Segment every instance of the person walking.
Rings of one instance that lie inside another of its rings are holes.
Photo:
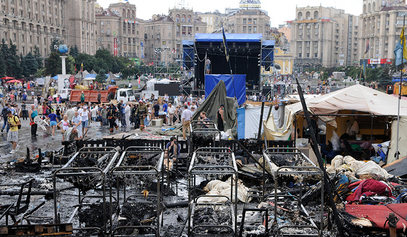
[[[154,114],[154,119],[158,119],[159,115],[160,106],[159,106],[157,101],[155,101],[153,106]]]
[[[22,124],[21,123],[18,117],[14,115],[13,115],[11,111],[8,111],[7,114],[8,118],[7,116],[8,123],[10,128],[7,135],[7,141],[9,141],[12,145],[12,149],[10,153],[11,154],[15,153],[16,150],[18,146],[17,141],[18,143],[18,126]]]
[[[57,124],[57,115],[55,114],[55,110],[53,109],[51,109],[51,113],[47,116],[49,118],[50,122],[50,124],[49,122],[51,129],[52,127],[52,134],[51,132],[52,138],[53,139],[55,133],[55,129]]]
[[[116,117],[118,112],[116,107],[115,107],[112,102],[107,110],[107,117],[110,127],[110,132],[113,133],[113,127],[116,127],[117,130],[118,126],[116,123]]]
[[[85,101],[85,96],[83,90],[81,93],[80,99],[81,103],[84,103]]]
[[[4,121],[3,127],[2,127],[1,131],[2,133],[5,127],[7,128],[7,132],[9,129],[9,127],[7,123],[8,111],[11,111],[10,107],[9,109],[9,105],[7,102],[3,108],[1,113]]]
[[[68,116],[68,120],[70,120],[70,122],[75,115],[75,111],[70,104],[69,106],[68,104],[68,109],[65,114]]]
[[[61,120],[57,125],[58,127],[61,123],[62,124],[61,131],[63,137],[62,141],[66,140],[65,139],[65,136],[64,135],[66,131],[67,131],[69,127],[69,122],[68,117],[69,116],[65,115],[63,116],[63,120]]]
[[[129,105],[130,104],[126,103],[125,110],[125,117],[124,115],[125,119],[125,126],[128,126],[126,125],[130,126],[130,114],[131,110]]]
[[[190,134],[190,123],[192,115],[191,111],[189,110],[187,105],[184,105],[184,110],[182,114],[183,133],[183,139],[186,140],[186,131],[187,129]]]
[[[139,117],[140,121],[140,130],[143,130],[144,128],[144,122],[146,121],[144,121],[147,115],[147,108],[143,101],[141,99],[139,102],[139,105],[137,109],[136,113]]]
[[[171,103],[169,103],[168,106],[169,121],[169,125],[172,126],[174,123],[174,116],[176,109],[176,108],[174,105],[173,107]]]
[[[91,116],[87,106],[84,106],[82,111],[79,112],[79,114],[82,118],[82,132],[84,138],[88,129],[90,117]]]
[[[164,102],[162,109],[162,112],[163,110],[165,116],[164,120],[164,124],[167,125],[169,124],[167,119],[168,113],[168,105],[166,100],[162,101]]]
[[[31,106],[31,109],[29,110],[29,114],[31,129],[31,136],[37,136],[37,127],[38,125],[34,122],[34,118],[38,116],[39,116],[38,112],[33,103]]]
[[[82,116],[80,116],[78,111],[75,111],[75,115],[72,119],[71,122],[72,120],[72,125],[76,130],[77,128],[78,137],[77,135],[78,139],[82,139]]]

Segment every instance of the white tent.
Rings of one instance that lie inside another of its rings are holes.
[[[376,90],[360,85],[355,85],[328,94],[306,100],[307,107],[311,114],[337,114],[341,111],[354,111],[363,112],[374,115],[393,116],[397,116],[398,112],[398,98]],[[267,128],[268,132],[273,135],[274,133],[278,138],[278,135],[290,133],[294,115],[302,111],[302,106],[300,102],[287,106],[286,106],[284,126],[281,128]],[[401,120],[400,131],[400,135],[407,134],[407,105],[407,100],[401,100],[400,115],[405,118]],[[390,148],[388,159],[388,163],[392,161],[395,150],[397,138],[396,139],[397,120],[393,121]],[[403,146],[401,142],[399,144],[400,157],[407,155],[407,146]],[[328,117],[324,117],[323,120],[329,122]],[[331,124],[335,127],[334,123]]]

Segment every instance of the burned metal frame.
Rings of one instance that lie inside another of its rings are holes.
[[[227,205],[229,204],[226,203],[231,201],[227,196],[221,195],[201,195],[201,196],[194,198],[194,200],[188,207],[191,212],[189,216],[188,217],[188,236],[196,236],[198,235],[194,232],[198,229],[203,229],[207,230],[211,228],[217,228],[221,229],[222,228],[232,230],[233,236],[237,235],[236,234],[237,228],[236,230],[237,225],[237,209],[233,208],[232,204]],[[195,211],[199,207],[210,207],[214,209],[215,210],[214,206],[215,207],[221,207],[221,206],[230,208],[230,213],[232,224],[233,227],[225,225],[197,225],[195,226],[192,224],[193,222]],[[198,203],[199,198],[204,198],[206,197],[214,197],[225,198],[228,200],[224,203]],[[237,195],[235,200],[236,206],[237,204]]]
[[[233,228],[234,234],[236,234],[237,228],[237,214],[238,190],[237,186],[238,176],[238,169],[236,164],[236,160],[234,154],[231,149],[222,147],[205,147],[196,149],[191,159],[190,165],[188,169],[188,232],[188,236],[190,236],[192,231],[191,226],[191,221],[192,213],[199,197],[192,200],[192,190],[195,196],[196,175],[206,175],[210,174],[215,175],[232,175],[231,184],[231,197],[233,201],[233,190],[235,193],[235,201],[233,211],[234,219]],[[228,154],[229,156],[228,165],[204,164],[199,164],[198,155],[204,155],[212,157],[223,154],[221,155]],[[205,197],[215,197],[220,195],[205,195]],[[233,179],[234,181],[234,191],[233,189]],[[223,197],[228,197],[224,196],[220,196]]]
[[[283,166],[279,167],[275,173],[275,179],[274,177],[275,182],[274,197],[275,205],[277,206],[278,197],[292,198],[297,199],[298,203],[302,210],[306,215],[309,219],[312,224],[311,226],[296,226],[296,228],[314,228],[318,229],[314,221],[310,218],[308,213],[302,203],[302,182],[300,182],[300,198],[292,195],[282,195],[277,193],[278,187],[278,181],[280,176],[289,175],[319,176],[323,177],[323,171],[319,168],[315,166]],[[319,236],[322,236],[323,227],[324,201],[324,190],[323,179],[321,179],[322,184],[321,189],[321,202],[320,219]],[[277,217],[277,207],[274,207],[274,223],[278,226]],[[279,232],[280,231],[283,226],[278,227]],[[314,235],[301,235],[304,236],[316,236]]]
[[[164,152],[161,148],[157,147],[133,146],[127,148],[122,154],[115,167],[111,169],[110,174],[110,180],[113,181],[114,180],[113,176],[116,175],[123,174],[125,178],[129,175],[135,176],[140,175],[152,175],[156,176],[157,180],[157,222],[156,236],[160,236],[160,224],[162,224],[162,221],[160,221],[161,205],[162,201],[161,184],[164,180],[164,174],[163,170],[164,160]],[[155,154],[160,156],[155,166],[125,166],[123,162],[127,159],[127,155],[131,154],[133,155],[148,154]],[[126,197],[126,182],[124,182],[123,191],[123,204],[127,202],[130,197],[142,197],[142,195],[131,195],[128,197]],[[113,192],[112,183],[111,181],[110,190],[110,217],[111,223],[113,223],[112,214],[112,202]],[[116,184],[117,200],[120,208],[120,193],[119,188],[118,179],[116,179]],[[112,234],[118,229],[125,229],[130,227],[128,226],[124,227],[120,226],[114,229],[112,224],[110,230]],[[143,226],[143,228],[152,228],[152,226]],[[138,228],[137,226],[133,226],[133,228]],[[161,180],[159,179],[161,174]]]
[[[268,219],[268,209],[264,208],[248,208],[244,207],[243,209],[242,216],[241,225],[239,235],[239,237],[242,237],[244,226],[245,219],[246,213],[247,211],[258,212],[265,212],[265,219]],[[269,221],[265,220],[265,234],[267,234],[269,230],[268,227],[268,222]]]
[[[101,179],[103,203],[103,231],[106,231],[107,214],[106,207],[106,176],[108,172],[111,168],[116,160],[119,154],[120,149],[111,147],[84,147],[79,150],[63,167],[55,171],[52,176],[53,180],[53,188],[54,210],[54,223],[58,224],[61,221],[58,214],[57,191],[57,177],[59,178],[76,176],[95,175],[101,175],[102,179]],[[71,167],[76,158],[80,156],[80,154],[85,153],[106,153],[110,152],[114,155],[103,169],[98,167]],[[81,193],[78,189],[78,204],[80,205],[83,199],[81,199]],[[71,215],[74,216],[75,212]]]
[[[213,148],[215,145],[216,139],[216,135],[219,135],[219,140],[221,137],[221,131],[219,130],[218,129],[216,124],[212,121],[205,121],[208,123],[207,125],[201,124],[203,122],[199,120],[193,120],[190,125],[191,137],[192,137],[199,134],[200,135],[213,136]],[[190,148],[190,152],[192,152],[196,149],[194,148],[200,148],[193,146],[196,144],[191,144]],[[204,126],[209,126],[206,128],[202,127]]]
[[[34,180],[35,179],[31,179],[27,181],[19,184],[2,184],[0,185],[1,187],[10,186],[21,186],[17,199],[18,200],[13,203],[4,205],[6,208],[0,217],[0,221],[5,215],[6,219],[6,224],[8,227],[8,217],[10,216],[15,223],[13,224],[18,223],[15,217],[18,215],[23,213],[27,211],[29,206],[31,193],[32,184]],[[27,185],[28,187],[28,191],[24,194],[24,189]],[[22,195],[26,195],[26,199],[22,200]],[[24,205],[21,207],[22,202]]]

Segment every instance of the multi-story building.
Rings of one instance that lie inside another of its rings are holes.
[[[214,11],[216,12],[197,13],[198,17],[202,20],[201,21],[206,23],[207,25],[207,33],[210,33],[219,32],[222,27],[225,26],[225,25],[227,21],[227,16],[226,14],[222,14],[218,11]]]
[[[96,33],[97,37],[96,42],[97,48],[103,48],[107,49],[115,56],[120,56],[132,58],[143,58],[142,52],[144,45],[144,31],[143,20],[136,18],[136,6],[127,2],[123,3],[110,4],[109,9],[101,9],[96,14]]]
[[[360,22],[361,34],[359,38],[360,40],[358,53],[360,59],[376,59],[369,61],[375,62],[371,64],[383,64],[394,58],[394,51],[396,43],[399,39],[403,25],[403,19],[407,14],[407,9],[405,1],[392,1],[370,0],[363,0],[363,12],[360,18]],[[369,50],[367,50],[367,45],[369,45]]]
[[[345,13],[344,10],[321,6],[313,7],[308,6],[306,7],[296,8],[296,14],[297,18],[293,21],[288,21],[291,25],[291,49],[295,58],[295,66],[300,70],[306,67],[325,66],[323,67],[344,66],[351,65],[358,60],[358,55],[357,51],[358,47],[358,17]]]
[[[228,33],[257,33],[263,35],[263,39],[267,40],[271,39],[270,24],[270,18],[264,10],[258,9],[242,9],[228,16],[228,23],[226,28]]]
[[[95,16],[94,12],[95,6],[95,0],[71,0],[67,1],[59,0],[54,1],[48,0],[48,3],[54,2],[58,2],[62,1],[64,5],[64,10],[67,15],[67,19],[66,25],[69,30],[69,34],[65,43],[69,45],[69,46],[76,45],[78,46],[79,52],[93,55],[96,51],[96,47],[95,22]]]
[[[90,9],[94,9],[94,0],[72,0],[68,1],[62,0],[8,0],[0,2],[0,16],[1,20],[0,27],[0,38],[5,39],[7,43],[10,39],[16,44],[19,53],[26,54],[33,51],[35,46],[39,47],[41,55],[45,57],[50,54],[50,46],[53,39],[58,39],[70,46],[76,44],[81,52],[92,54],[94,52],[94,36],[93,32],[94,24],[94,15]]]
[[[195,33],[207,33],[207,24],[199,20],[198,15],[191,10],[184,8],[175,8],[169,10],[169,15],[153,15],[152,19],[145,22],[144,26],[145,56],[147,62],[153,62],[158,65],[181,64],[182,60],[182,40],[194,40]]]
[[[10,39],[17,46],[18,52],[24,55],[31,51],[32,53],[34,50],[34,46],[39,47],[41,53],[44,57],[50,53],[50,45],[53,38],[57,38],[66,42],[68,35],[68,31],[66,25],[68,21],[68,15],[65,9],[66,6],[65,1],[54,1],[40,0],[36,1],[32,0],[15,0],[11,1],[7,1],[1,1],[0,6],[0,15],[1,21],[0,26],[0,38],[5,39],[6,43],[8,43]]]

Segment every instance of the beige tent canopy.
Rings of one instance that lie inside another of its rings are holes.
[[[344,111],[350,111],[359,112],[380,116],[397,116],[398,110],[398,98],[376,90],[360,85],[355,85],[328,94],[306,100],[307,108],[312,114],[323,115],[338,114]],[[300,102],[291,105],[287,106],[286,105],[284,126],[281,128],[273,128],[264,123],[265,129],[266,131],[277,139],[283,134],[285,135],[291,133],[292,125],[294,116],[303,110]],[[403,116],[407,116],[407,100],[401,100],[400,115]],[[393,130],[391,142],[391,150],[395,149],[396,139],[394,135],[397,121],[394,121],[392,128]],[[407,147],[403,148],[399,144],[401,156],[407,155]],[[407,134],[407,126],[401,126],[400,129],[406,129],[406,131],[400,130],[400,134]],[[327,122],[330,122],[329,117],[319,117]],[[330,124],[336,127],[335,118]],[[389,153],[389,161],[393,155]],[[327,138],[329,139],[328,133]]]

